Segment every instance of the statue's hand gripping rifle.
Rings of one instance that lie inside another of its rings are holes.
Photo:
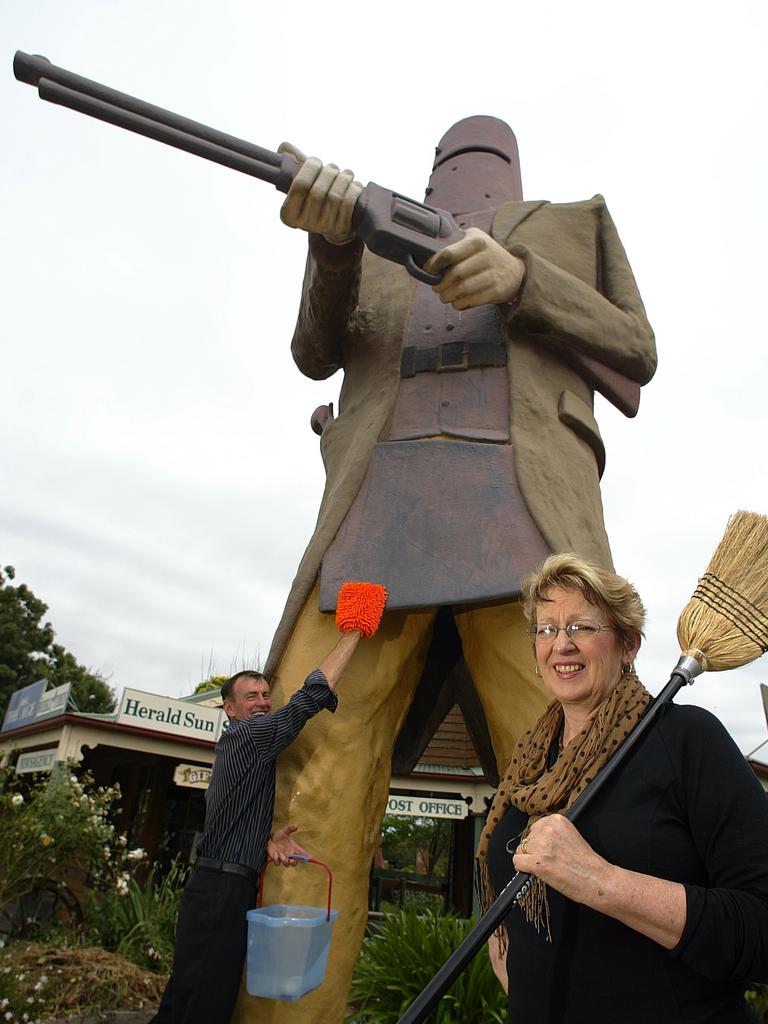
[[[287,193],[300,165],[292,156],[276,153],[181,116],[55,66],[45,57],[28,55],[18,50],[14,59],[14,74],[18,80],[37,87],[40,98],[72,109],[271,183],[281,192]],[[353,214],[353,229],[370,250],[381,257],[404,265],[413,276],[429,284],[439,283],[440,277],[422,270],[423,263],[445,246],[461,239],[464,234],[449,213],[429,207],[369,182],[359,198]]]
[[[14,59],[14,74],[18,80],[37,87],[40,98],[69,108],[271,183],[281,192],[287,193],[300,165],[292,156],[273,152],[194,121],[53,65],[46,57],[16,52]],[[404,266],[413,277],[431,286],[440,282],[442,275],[429,274],[422,265],[433,255],[465,235],[448,212],[423,204],[371,182],[363,189],[353,212],[352,225],[354,232],[374,254]],[[616,371],[573,350],[569,355],[594,387],[626,415],[635,416],[639,402],[640,385]]]

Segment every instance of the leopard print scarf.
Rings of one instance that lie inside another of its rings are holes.
[[[505,775],[496,791],[476,853],[476,883],[481,907],[484,913],[495,900],[487,864],[488,844],[493,831],[511,804],[530,817],[517,845],[527,836],[533,822],[544,815],[566,812],[640,720],[652,696],[632,672],[622,677],[607,699],[602,703],[581,731],[562,751],[552,767],[548,766],[550,750],[561,734],[564,721],[563,709],[559,701],[553,701],[535,725],[520,737]],[[531,887],[519,901],[526,920],[538,929],[545,926],[549,939],[549,907],[545,883],[534,877]],[[506,946],[506,929],[502,926],[499,936],[503,950]]]

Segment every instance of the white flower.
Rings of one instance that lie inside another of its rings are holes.
[[[119,878],[116,883],[116,890],[118,895],[122,896],[128,894],[128,886],[127,881],[123,878]]]
[[[11,799],[11,804],[14,806],[18,806],[24,803],[24,798],[22,794],[17,794],[12,795],[14,796]]]
[[[139,860],[143,859],[146,855],[146,851],[140,847],[135,849],[127,852],[126,855],[126,859],[131,860]]]
[[[120,834],[117,839],[118,845],[124,847],[127,845],[127,838],[124,834]]]
[[[0,1002],[0,1009],[4,1009],[9,1005],[9,1001],[8,997],[4,997]]]
[[[13,1019],[13,1014],[11,1011],[7,1011],[4,1015],[4,1019],[7,1021],[12,1021]]]
[[[23,973],[19,973],[16,977],[17,982],[22,982],[25,978],[25,974]]]

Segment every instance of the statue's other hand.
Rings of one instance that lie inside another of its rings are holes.
[[[341,170],[334,164],[324,164],[316,157],[308,158],[292,144],[283,142],[278,148],[278,153],[287,153],[295,157],[301,166],[291,185],[280,212],[281,219],[288,226],[323,235],[327,241],[337,245],[345,244],[353,239],[352,214],[363,187],[360,182],[356,181],[352,170]]]
[[[477,228],[469,228],[463,239],[445,248],[430,258],[424,268],[431,273],[444,272],[442,279],[433,289],[443,303],[450,303],[457,311],[472,308],[485,304],[498,304],[513,301],[519,293],[525,273],[525,264],[521,259],[511,254],[486,233]]]

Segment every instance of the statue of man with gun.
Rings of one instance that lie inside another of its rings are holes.
[[[340,1020],[344,990],[365,922],[364,896],[374,841],[386,801],[392,751],[421,678],[439,609],[449,609],[460,638],[463,661],[485,715],[498,765],[506,764],[516,738],[544,707],[518,599],[520,579],[552,550],[572,549],[610,567],[598,485],[606,456],[592,407],[596,387],[628,415],[636,412],[638,390],[655,371],[655,344],[623,249],[602,198],[565,205],[523,201],[514,135],[496,118],[472,117],[453,126],[439,142],[426,202],[449,212],[463,234],[424,262],[432,282],[411,280],[400,267],[367,252],[354,234],[354,212],[361,187],[351,174],[282,146],[302,163],[281,211],[283,222],[310,232],[307,265],[292,352],[301,371],[319,379],[345,369],[338,418],[326,420],[320,439],[328,480],[315,531],[299,569],[266,666],[279,691],[323,642],[339,578],[381,579],[389,589],[388,609],[379,638],[349,669],[357,676],[354,708],[335,725],[337,761],[310,736],[284,760],[278,794],[279,811],[313,830],[312,842],[342,868],[347,947],[337,944],[334,981],[314,996],[314,1005],[260,1012],[258,1019]],[[333,792],[322,781],[332,773]]]
[[[307,265],[292,350],[300,371],[318,380],[345,371],[337,418],[327,410],[314,417],[328,478],[315,530],[299,566],[265,669],[280,700],[288,699],[290,681],[303,678],[330,642],[336,593],[345,579],[372,579],[387,585],[388,608],[376,638],[354,655],[344,712],[321,737],[310,726],[280,760],[276,817],[301,823],[303,843],[335,870],[334,903],[342,913],[324,986],[296,1004],[241,1002],[236,1020],[341,1021],[349,979],[365,926],[369,869],[387,797],[392,751],[415,696],[431,646],[446,615],[459,639],[464,675],[483,710],[497,764],[505,766],[518,734],[538,716],[546,700],[537,680],[518,597],[521,577],[553,550],[573,550],[606,567],[612,566],[598,486],[606,455],[592,406],[596,389],[630,417],[656,364],[654,339],[622,245],[602,197],[566,204],[523,200],[516,140],[507,125],[493,117],[471,117],[457,123],[440,139],[424,205],[370,183],[364,190],[352,173],[304,156],[288,144],[274,154],[51,66],[45,59],[18,54],[15,73],[48,99],[272,182],[287,195],[281,214],[284,223],[309,232]],[[298,902],[317,902],[309,887]],[[266,901],[285,902],[274,889]]]

